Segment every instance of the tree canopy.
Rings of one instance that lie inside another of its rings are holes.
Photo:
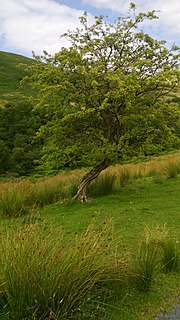
[[[39,157],[41,147],[40,143],[35,141],[32,143],[33,138],[35,134],[39,128],[43,123],[43,117],[36,114],[32,111],[33,107],[25,98],[17,102],[6,103],[4,107],[0,107],[0,174],[10,174],[14,173],[19,175],[23,175],[32,173],[35,169],[35,165],[34,161],[40,158]]]
[[[79,199],[86,200],[86,187],[100,172],[110,164],[153,154],[177,146],[179,142],[177,133],[179,114],[178,105],[169,100],[169,94],[178,90],[180,73],[178,68],[180,54],[177,46],[167,49],[165,41],[159,41],[154,39],[140,29],[142,23],[146,20],[152,20],[157,18],[155,11],[144,13],[136,13],[136,6],[132,3],[127,17],[120,17],[113,23],[108,22],[103,16],[96,17],[93,24],[88,25],[88,17],[86,13],[80,18],[81,26],[74,31],[69,31],[64,35],[70,42],[69,48],[63,48],[52,57],[45,52],[43,57],[35,57],[40,63],[30,66],[31,76],[28,80],[40,91],[35,107],[46,112],[47,123],[39,129],[38,135],[44,138],[44,154],[40,162],[47,168],[59,169],[66,166],[92,166],[93,168],[83,179],[76,195]]]

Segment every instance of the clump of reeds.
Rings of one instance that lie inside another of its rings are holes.
[[[105,196],[109,195],[113,193],[115,180],[116,179],[114,174],[108,173],[100,175],[98,178],[97,178],[89,185],[88,190],[88,194],[91,196]]]
[[[9,217],[13,218],[21,216],[35,208],[55,203],[62,200],[72,198],[78,185],[79,181],[75,175],[71,177],[64,175],[65,176],[58,175],[60,176],[54,177],[46,178],[35,181],[31,181],[25,180],[20,181],[11,183],[12,182],[7,182],[1,185],[0,202],[0,213],[5,217]]]
[[[136,258],[136,269],[135,273],[136,277],[136,283],[139,290],[146,291],[150,289],[151,288],[154,281],[154,276],[159,264],[159,250],[158,241],[156,237],[154,237],[154,233],[150,229],[146,228],[142,236],[140,241]]]
[[[161,227],[159,226],[153,229],[146,228],[143,234],[142,234],[136,259],[136,270],[135,274],[137,287],[143,291],[149,290],[153,284],[156,273],[162,270],[166,272],[171,272],[179,270],[179,256],[177,246],[172,236],[170,236],[165,226]]]
[[[166,167],[166,171],[165,169],[168,178],[171,179],[173,179],[177,177],[178,175],[179,173],[180,175],[180,162],[170,162]]]
[[[161,245],[162,249],[162,253],[161,257],[163,269],[166,273],[171,272],[178,272],[179,270],[179,255],[176,242],[172,239],[166,239]]]
[[[0,195],[0,212],[4,217],[13,218],[18,217],[28,212],[28,209],[26,205],[29,189],[29,184],[25,182],[19,182],[21,183],[11,184],[5,184],[4,188],[2,187]]]
[[[0,294],[0,316],[5,318],[8,317],[13,320],[22,319],[66,319],[73,314],[78,314],[85,313],[87,303],[89,308],[89,301],[93,301],[93,312],[96,312],[95,301],[98,292],[99,298],[109,281],[123,281],[127,259],[126,255],[117,254],[116,246],[113,240],[112,225],[110,221],[98,227],[98,230],[92,225],[88,227],[87,231],[75,239],[66,239],[61,230],[48,227],[44,224],[40,223],[17,225],[8,229],[1,228],[0,233],[0,285],[1,289]]]
[[[158,184],[162,184],[164,183],[166,179],[166,175],[164,173],[158,172],[151,172],[152,179],[154,183]]]
[[[120,187],[122,187],[122,188],[126,186],[131,178],[132,177],[130,171],[126,169],[124,169],[120,171],[119,179]]]
[[[174,272],[178,272],[179,270],[179,266],[180,264],[178,246],[178,241],[175,241],[174,237],[170,234],[166,227],[164,226],[161,230],[162,236],[159,242],[160,249],[161,249],[160,253],[161,265],[162,269],[165,273]]]

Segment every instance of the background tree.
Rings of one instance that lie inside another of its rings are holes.
[[[4,107],[0,108],[0,150],[0,173],[5,174],[8,172],[15,173],[22,175],[30,174],[34,171],[35,167],[34,160],[39,159],[41,151],[41,146],[40,141],[36,142],[33,142],[33,138],[35,134],[43,122],[43,116],[36,113],[32,111],[33,108],[31,103],[25,99],[18,102],[6,103]]]
[[[8,170],[10,165],[9,161],[10,151],[8,147],[6,145],[3,140],[0,140],[0,174],[3,173]]]
[[[39,135],[44,138],[44,155],[40,162],[47,168],[59,169],[65,166],[93,166],[93,169],[84,176],[80,184],[75,198],[86,201],[86,189],[90,182],[104,169],[113,163],[153,154],[177,146],[179,141],[175,133],[179,116],[178,105],[174,103],[169,103],[165,97],[171,92],[176,91],[179,84],[179,72],[178,67],[179,49],[175,46],[168,50],[165,45],[165,41],[158,41],[153,39],[138,28],[144,20],[151,20],[157,18],[154,11],[146,13],[136,13],[135,6],[132,2],[129,14],[126,18],[119,18],[112,24],[104,20],[103,16],[95,17],[94,25],[88,25],[88,18],[86,12],[80,19],[82,28],[70,31],[63,35],[72,43],[69,48],[62,48],[60,52],[51,57],[45,52],[43,57],[35,57],[42,62],[32,66],[30,80],[39,90],[37,105],[39,109],[43,108],[46,112],[47,124],[41,127]]]

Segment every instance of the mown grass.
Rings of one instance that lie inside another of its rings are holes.
[[[82,173],[78,172],[70,173],[63,173],[55,177],[39,180],[35,182],[23,181],[1,184],[3,192],[1,194],[14,190],[23,190],[25,197],[25,208],[29,206],[32,211],[31,215],[27,214],[12,215],[16,219],[6,219],[1,215],[1,278],[1,306],[4,313],[3,319],[14,319],[6,314],[12,310],[18,320],[24,319],[23,310],[29,310],[28,319],[71,319],[152,320],[164,308],[169,308],[177,303],[179,276],[179,252],[178,248],[180,217],[179,213],[180,199],[179,169],[170,177],[167,173],[167,167],[174,165],[179,168],[177,159],[170,157],[170,161],[154,160],[153,165],[147,164],[128,165],[124,168],[115,166],[108,171],[112,184],[108,187],[110,195],[105,196],[94,189],[96,197],[90,202],[84,204],[70,200]],[[62,296],[55,289],[57,282],[51,281],[46,277],[51,269],[53,279],[57,279],[60,288],[62,279],[66,283],[65,287],[75,289],[77,305],[72,304],[72,294],[63,295],[70,298],[66,305],[71,306],[62,310]],[[83,250],[79,256],[77,247],[88,228],[88,241],[83,242]],[[121,170],[127,170],[129,165],[129,178],[121,186],[120,179]],[[29,285],[27,293],[23,291],[24,284],[23,279],[27,282],[31,279],[35,279],[35,287]],[[88,276],[92,272],[103,277],[95,280],[92,285]],[[67,270],[65,278],[59,279],[58,272],[63,269]],[[161,183],[155,181],[154,177],[160,174],[165,178]],[[47,262],[47,270],[39,275],[40,266],[44,267]],[[38,253],[43,247],[45,251],[44,260]],[[14,256],[12,248],[16,245],[19,251]],[[56,264],[53,257],[58,254],[58,264]],[[85,251],[88,263],[84,265],[84,255]],[[21,278],[21,270],[25,271],[25,278]],[[26,237],[22,236],[25,230],[29,230]],[[105,179],[100,176],[99,185]],[[81,295],[84,286],[86,295]],[[110,231],[102,231],[104,226]],[[23,304],[19,308],[19,298]],[[35,303],[34,295],[39,298]],[[107,228],[106,221],[111,221]],[[12,284],[9,288],[9,278]],[[93,224],[96,228],[88,227]],[[32,262],[30,271],[29,261]],[[33,239],[36,239],[34,248]],[[39,286],[44,289],[40,292]],[[22,312],[20,317],[17,312]]]

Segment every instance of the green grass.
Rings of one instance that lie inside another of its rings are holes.
[[[85,229],[92,220],[100,222],[108,218],[113,217],[117,236],[121,239],[124,250],[133,254],[137,251],[138,244],[140,240],[145,227],[154,228],[158,225],[163,226],[165,224],[173,239],[178,240],[179,236],[180,214],[179,215],[180,201],[180,185],[178,179],[166,180],[161,184],[155,184],[152,179],[148,178],[134,181],[113,195],[106,197],[97,198],[86,204],[79,203],[72,201],[65,201],[55,205],[38,210],[38,214],[50,220],[56,225],[60,225],[70,238],[72,237]],[[140,319],[154,319],[154,316],[161,311],[161,308],[167,308],[177,303],[177,299],[179,278],[178,274],[174,273],[166,277],[160,273],[156,278],[155,283],[152,283],[151,290],[147,293],[137,293],[136,289],[124,290],[124,301],[114,300],[109,302],[106,307],[109,313],[106,319],[128,320],[129,319],[135,320]]]
[[[9,228],[4,229],[4,227],[0,229],[0,280],[1,278],[0,305],[4,306],[0,310],[0,315],[5,319],[18,320],[27,319],[31,320],[48,319],[77,319],[77,313],[81,319],[87,319],[84,315],[84,309],[83,305],[86,305],[86,313],[89,299],[94,299],[93,306],[98,306],[98,300],[95,304],[95,299],[102,294],[108,283],[114,279],[120,282],[127,259],[124,253],[120,255],[115,254],[116,247],[116,243],[109,240],[112,235],[112,221],[107,221],[106,225],[102,224],[97,227],[93,225],[89,226],[86,232],[72,240],[67,241],[61,229],[53,227],[47,227],[46,223],[38,223],[22,225],[13,225]],[[88,315],[89,319],[94,319],[94,316]],[[72,316],[76,313],[76,317]]]
[[[173,239],[169,238],[168,240],[168,238],[161,242],[162,252],[161,257],[163,270],[167,273],[175,271],[179,272],[179,254],[177,248],[177,241],[176,241]]]
[[[150,179],[134,181],[131,184],[112,195],[105,197],[94,198],[91,202],[83,204],[72,200],[67,201],[65,200],[51,206],[40,209],[38,211],[42,216],[48,218],[56,224],[60,225],[70,233],[78,232],[85,229],[93,218],[99,222],[106,218],[114,218],[116,228],[121,236],[128,242],[130,247],[133,247],[133,243],[146,226],[153,227],[157,225],[167,223],[167,226],[178,236],[177,226],[180,222],[179,207],[180,209],[180,186],[179,179],[167,180],[161,185],[153,183]]]
[[[23,215],[27,212],[28,212],[28,208],[25,206],[26,198],[26,194],[21,192],[20,193],[18,189],[12,189],[5,193],[2,193],[1,197],[0,198],[0,213],[5,217],[9,218],[13,218]]]
[[[18,67],[20,63],[29,65],[33,63],[34,60],[20,55],[11,53],[5,52],[0,51],[0,106],[4,104],[4,101],[13,101],[15,100],[18,94],[18,99],[23,95],[29,94],[27,93],[29,92],[19,87],[20,85],[20,81],[25,75],[25,71],[21,68]]]
[[[107,173],[103,175],[101,175],[90,184],[87,190],[88,195],[92,196],[93,197],[107,196],[108,195],[113,194],[114,188],[114,186],[116,178],[114,174]]]
[[[129,171],[127,170],[122,170],[120,173],[119,181],[120,185],[122,188],[126,186],[128,183],[131,177],[131,175]]]
[[[141,239],[136,258],[135,278],[137,287],[140,291],[149,291],[152,287],[154,283],[155,275],[156,270],[157,272],[159,261],[159,247],[156,243],[156,238],[152,239],[149,231],[147,232],[146,230],[145,235],[142,235],[142,239]]]
[[[165,266],[168,260],[172,261],[178,256],[173,253],[175,242],[178,247],[180,218],[179,212],[180,204],[180,186],[178,177],[170,179],[166,179],[160,184],[153,181],[152,177],[146,177],[139,179],[130,180],[127,185],[122,188],[116,188],[113,195],[95,198],[90,203],[81,203],[71,200],[61,199],[58,203],[35,210],[32,216],[20,217],[14,220],[2,219],[2,226],[13,225],[32,225],[37,222],[41,224],[45,218],[47,230],[49,225],[54,226],[55,230],[59,229],[65,236],[67,240],[73,243],[74,239],[87,229],[90,223],[97,225],[102,224],[108,220],[113,219],[114,223],[114,236],[118,243],[120,252],[130,254],[132,263],[128,268],[131,274],[133,267],[133,263],[136,261],[139,245],[142,240],[142,235],[146,227],[156,231],[158,226],[165,227],[170,232],[167,240],[171,238],[170,242],[162,241],[164,253],[162,260]],[[129,285],[120,286],[118,284],[110,283],[113,289],[112,294],[102,299],[99,298],[99,292],[90,300],[90,304],[85,304],[80,307],[81,311],[86,313],[82,316],[74,315],[74,319],[90,319],[90,314],[93,316],[92,310],[94,310],[94,319],[113,320],[152,320],[161,310],[169,308],[178,303],[177,297],[178,293],[179,274],[175,272],[162,273],[164,268],[159,267],[158,272],[154,272],[152,282],[147,292],[140,292],[138,287],[129,282]],[[105,297],[109,286],[103,288]],[[101,314],[97,313],[97,308],[104,310]],[[149,263],[149,259],[144,261]],[[159,239],[158,232],[156,237]]]

